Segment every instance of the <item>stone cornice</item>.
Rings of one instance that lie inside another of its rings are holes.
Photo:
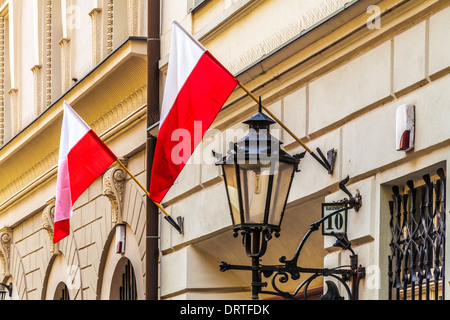
[[[80,115],[102,139],[107,140],[112,138],[122,130],[142,120],[146,110],[146,41],[142,38],[130,38],[100,63],[75,85],[70,88],[63,96],[48,107],[45,111],[7,143],[0,148],[0,164],[2,168],[2,179],[0,183],[0,215],[12,205],[41,184],[56,175],[63,101],[68,101]]]
[[[146,91],[146,86],[137,90],[124,100],[106,112],[100,117],[90,124],[91,128],[98,133],[100,138],[104,140],[110,139],[121,132],[128,127],[132,127],[136,122],[141,120],[146,113],[146,105],[145,101]],[[57,173],[58,151],[58,147],[36,163],[32,165],[17,178],[0,190],[0,214],[17,201],[33,190],[42,183],[49,179],[54,178]]]
[[[21,150],[31,140],[35,138],[38,133],[53,125],[55,121],[60,121],[62,118],[62,107],[64,100],[68,101],[72,106],[76,108],[76,104],[85,98],[91,97],[89,93],[96,93],[94,89],[99,89],[98,93],[102,92],[104,95],[109,97],[108,102],[115,99],[114,105],[129,95],[129,93],[146,84],[146,67],[143,71],[141,67],[146,65],[146,42],[144,38],[129,38],[113,52],[102,61],[84,77],[71,87],[67,91],[32,122],[24,128],[12,139],[4,145],[0,147],[0,164],[15,153]],[[132,90],[118,87],[107,90],[111,85],[112,78],[122,78],[125,76],[130,77],[123,80],[130,80],[130,86],[136,83],[140,83]],[[84,119],[90,122],[96,119],[100,114],[90,119]],[[109,82],[107,86],[102,82],[108,78]],[[126,94],[122,91],[126,89],[128,90]],[[106,106],[103,111],[107,111]]]

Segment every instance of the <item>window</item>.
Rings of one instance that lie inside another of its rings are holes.
[[[446,177],[443,169],[438,169],[435,175],[426,174],[418,181],[408,180],[405,186],[392,186],[392,197],[389,202],[391,239],[390,245],[391,253],[388,259],[389,299],[405,299],[418,300],[445,299],[443,282],[444,276],[445,246],[445,211]]]
[[[130,261],[128,260],[127,264],[125,265],[125,269],[122,275],[122,284],[120,288],[120,300],[137,300],[137,295],[136,280],[134,270],[132,266]]]
[[[129,259],[123,257],[118,263],[115,270],[112,282],[110,297],[111,300],[137,300],[137,290],[136,279],[134,269]]]

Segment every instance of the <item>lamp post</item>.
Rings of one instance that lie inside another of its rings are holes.
[[[269,266],[260,266],[260,259],[266,252],[268,242],[274,236],[279,237],[284,213],[290,190],[295,173],[299,171],[298,166],[305,153],[294,155],[287,154],[281,147],[282,142],[270,135],[270,126],[276,122],[264,114],[263,115],[260,101],[258,114],[243,122],[249,125],[249,134],[236,143],[230,143],[230,148],[226,156],[214,153],[217,160],[216,164],[222,167],[233,227],[234,236],[238,237],[241,232],[246,253],[252,262],[251,266],[238,266],[222,262],[219,269],[223,272],[230,270],[247,270],[252,272],[252,299],[257,301],[260,293],[267,293],[279,295],[288,298],[294,298],[298,290],[303,287],[307,287],[312,280],[319,276],[330,276],[335,278],[343,284],[352,300],[357,297],[357,281],[364,276],[364,268],[357,266],[357,259],[345,234],[333,234],[338,240],[335,245],[353,252],[352,257],[351,269],[342,268],[328,269],[302,268],[297,265],[301,250],[312,232],[316,231],[323,222],[330,219],[344,211],[354,208],[358,210],[361,204],[361,199],[359,195],[353,197],[344,186],[348,180],[341,182],[340,188],[352,197],[340,202],[341,207],[313,224],[302,240],[293,259],[289,260],[282,256],[279,261],[285,265]],[[299,279],[301,273],[312,273],[312,276],[307,279],[298,288],[294,294],[281,291],[276,287],[276,279],[283,283],[288,281],[288,273],[294,281]],[[268,284],[262,281],[262,275],[269,277],[273,275],[272,285],[276,292],[268,292],[261,290]],[[338,297],[337,287],[327,282],[329,289],[328,297],[333,298]],[[351,291],[345,282],[352,277],[353,286]]]
[[[245,122],[250,127],[249,134],[237,143],[231,145],[231,149],[225,157],[214,155],[220,160],[216,163],[222,167],[233,224],[234,236],[237,237],[240,230],[247,254],[252,260],[253,275],[252,282],[252,299],[257,298],[261,282],[259,269],[259,260],[265,254],[268,242],[272,237],[273,232],[278,237],[289,192],[294,175],[298,168],[299,161],[305,154],[292,156],[280,148],[281,142],[270,134],[270,127],[275,121],[263,114],[260,105],[259,112]]]
[[[11,296],[12,298],[12,284],[7,285],[2,283],[0,283],[0,296],[0,300],[5,300],[6,294],[7,292],[10,298]],[[2,287],[8,290],[6,291],[2,289],[1,288]]]

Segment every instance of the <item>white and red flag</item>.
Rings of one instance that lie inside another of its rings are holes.
[[[151,177],[150,198],[160,204],[184,167],[187,161],[209,128],[224,104],[239,82],[229,71],[225,68],[190,34],[175,21],[172,25],[172,39],[166,84],[161,112],[160,124]],[[190,147],[179,150],[180,140],[186,138],[187,135],[191,141],[183,141],[182,144]],[[179,132],[190,133],[180,138]]]
[[[72,209],[75,202],[79,197],[99,175],[101,175],[117,158],[105,144],[96,134],[70,106],[67,102],[64,102],[63,110],[64,108],[59,154],[54,226],[54,244],[67,237],[70,233],[70,219],[73,213]]]

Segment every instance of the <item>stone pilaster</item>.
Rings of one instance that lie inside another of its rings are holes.
[[[42,226],[47,232],[50,242],[50,253],[53,254],[59,254],[59,251],[58,244],[54,244],[53,240],[54,230],[54,219],[55,203],[55,199],[52,199],[47,202],[47,205],[43,211],[42,216],[43,223]]]

